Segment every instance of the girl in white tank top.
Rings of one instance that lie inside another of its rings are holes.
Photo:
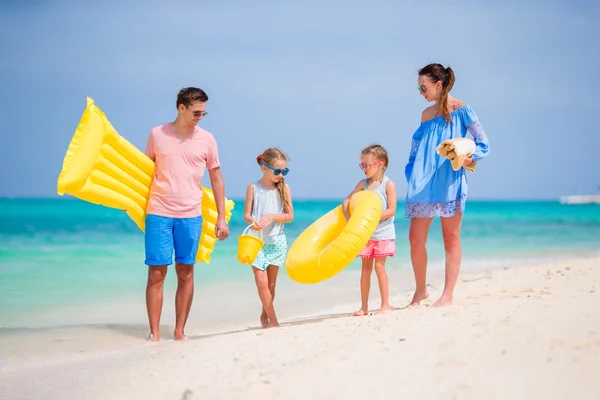
[[[257,157],[256,161],[262,172],[262,178],[248,185],[246,193],[246,199],[244,207],[244,221],[250,225],[255,232],[262,231],[262,238],[265,243],[252,264],[255,280],[262,305],[260,320],[263,328],[279,327],[273,304],[275,288],[279,267],[284,267],[287,253],[287,242],[284,230],[284,224],[293,221],[293,212],[291,192],[284,178],[289,171],[287,164],[289,158],[281,150],[274,148],[269,148]]]
[[[389,161],[387,152],[381,145],[371,145],[361,151],[361,161],[359,165],[364,172],[366,179],[361,180],[344,201],[342,205],[345,217],[349,219],[348,205],[353,194],[362,190],[371,190],[378,194],[382,201],[382,213],[380,221],[372,237],[359,255],[362,259],[361,288],[361,308],[353,314],[356,316],[369,315],[368,302],[370,287],[370,280],[374,265],[379,284],[381,299],[381,306],[377,313],[381,313],[391,310],[389,302],[389,288],[388,277],[385,267],[387,256],[394,256],[396,252],[395,243],[395,229],[394,218],[396,211],[396,204],[397,200],[395,183],[385,174]]]

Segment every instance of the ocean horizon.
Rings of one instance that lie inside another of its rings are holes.
[[[105,323],[131,321],[131,310],[123,305],[136,305],[136,323],[145,322],[144,294],[147,271],[144,261],[143,234],[124,212],[72,198],[0,198],[0,329],[51,327],[92,323]],[[596,256],[600,254],[600,205],[562,205],[558,201],[542,200],[519,201],[509,200],[468,200],[462,227],[463,267],[473,269],[507,266],[561,258]],[[243,220],[243,199],[233,199],[236,204],[229,224],[231,235],[226,241],[217,243],[210,264],[197,264],[195,276],[196,289],[200,296],[209,296],[218,304],[227,304],[228,309],[236,309],[236,302],[258,303],[251,268],[236,261],[237,238],[246,226]],[[291,281],[282,268],[279,280],[285,289],[278,294],[277,302],[302,298],[308,292],[317,297],[334,287],[351,292],[357,290],[360,261],[355,259],[347,268],[327,282],[307,286]],[[399,202],[396,218],[397,252],[395,257],[388,258],[387,267],[391,275],[403,275],[402,289],[409,290],[413,286],[408,241],[409,220],[404,219],[404,202]],[[285,227],[289,246],[306,227],[339,204],[341,200],[295,199],[295,220]],[[430,232],[428,244],[430,273],[442,273],[444,253],[439,219],[435,218]],[[174,271],[169,271],[166,282],[165,304],[169,304],[176,285]],[[401,284],[391,280],[391,288]],[[242,292],[248,299],[239,299]]]

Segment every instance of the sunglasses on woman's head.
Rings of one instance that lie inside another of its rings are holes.
[[[262,163],[262,165],[271,170],[272,170],[275,176],[281,175],[285,176],[288,174],[289,170],[290,169],[286,167],[285,169],[275,168],[265,163]]]
[[[359,166],[361,170],[367,170],[371,168],[373,166],[383,161],[377,161],[369,164],[367,163],[359,163]]]

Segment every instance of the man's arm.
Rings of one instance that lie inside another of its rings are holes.
[[[225,215],[225,196],[224,183],[220,166],[215,168],[209,169],[209,174],[218,214],[217,221],[215,227],[215,235],[221,240],[225,240],[229,235],[229,229],[226,222]]]
[[[152,161],[156,161],[155,153],[154,148],[154,139],[151,131],[148,137],[146,146],[145,153]]]

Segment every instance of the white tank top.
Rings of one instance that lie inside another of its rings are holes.
[[[376,229],[371,238],[371,240],[386,240],[395,239],[396,235],[395,234],[394,215],[386,220],[380,221]],[[382,212],[386,210],[388,206],[388,199],[386,189],[386,185],[390,177],[384,176],[380,186],[374,189],[367,189],[367,179],[364,180],[364,190],[370,190],[376,193],[381,198],[382,202]]]
[[[254,195],[251,215],[257,222],[264,216],[270,214],[282,214],[284,211],[283,202],[277,189],[272,189],[268,190],[261,186],[258,182],[254,182]],[[273,244],[274,242],[273,237],[283,232],[283,223],[272,222],[265,226],[262,231],[263,235],[263,240],[265,244]]]

